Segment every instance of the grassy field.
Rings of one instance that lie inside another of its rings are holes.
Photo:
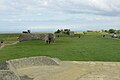
[[[5,41],[5,44],[10,44],[16,41],[18,41],[18,38],[19,34],[0,34],[0,41]]]
[[[85,35],[80,36],[82,37],[81,38],[75,37],[64,36],[57,38],[56,39],[56,43],[49,44],[45,44],[44,41],[41,41],[37,40],[21,42],[17,44],[9,46],[5,46],[4,48],[0,49],[0,61],[3,61],[11,59],[26,57],[35,56],[47,56],[60,58],[61,60],[65,60],[76,61],[74,60],[81,61],[107,61],[120,62],[120,39],[102,38],[102,34],[98,33],[89,33]],[[17,38],[18,34],[14,34],[14,35],[0,35],[0,38],[2,38],[6,40],[8,44],[10,42],[17,41]],[[7,36],[7,38],[5,37]]]

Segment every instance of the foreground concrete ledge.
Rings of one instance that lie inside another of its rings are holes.
[[[32,78],[34,79],[32,80],[120,80],[120,62],[93,62],[89,61],[91,62],[77,61],[61,61],[60,65],[58,66],[35,66],[26,68],[22,68],[17,70],[19,75],[26,75]]]
[[[13,59],[13,60],[6,61],[6,64],[3,64],[3,66],[7,67],[2,70],[0,70],[0,80],[120,80],[120,62],[107,62],[89,61],[62,61],[57,58],[53,58],[44,56],[37,56],[35,57],[29,57],[17,59]],[[4,69],[6,69],[5,71]]]
[[[20,68],[24,68],[34,66],[38,66],[51,65],[59,65],[60,60],[59,62],[57,59],[44,56],[39,56],[37,57],[31,57],[25,58],[15,59],[7,61],[7,63],[16,69]]]
[[[55,65],[59,65],[60,60],[56,58],[52,58],[44,56],[39,56],[35,57],[29,57],[25,58],[15,59],[7,61],[6,62],[5,66],[8,68],[5,68],[7,70],[0,70],[0,80],[21,80],[21,78],[17,71],[17,69],[28,68],[28,67],[37,66],[48,66]],[[22,76],[26,78],[26,75],[24,75]],[[3,66],[4,67],[4,63]],[[30,79],[32,80],[32,78]],[[28,78],[27,80],[29,80]]]

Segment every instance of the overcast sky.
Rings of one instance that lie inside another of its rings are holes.
[[[116,29],[120,29],[120,0],[0,0],[0,32],[5,31],[9,31],[7,32],[14,31],[20,31],[29,29],[35,31],[51,31],[55,30],[59,28],[69,28],[73,30],[81,31],[82,30],[89,30],[93,29],[95,30],[104,29],[108,29],[112,28]]]

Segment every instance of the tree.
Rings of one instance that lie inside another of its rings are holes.
[[[60,33],[61,31],[59,29],[54,33]]]
[[[112,29],[108,29],[110,30],[107,32],[111,33],[115,33],[116,30]]]
[[[108,32],[108,30],[105,30],[105,32]]]
[[[28,29],[28,33],[31,33],[30,29],[29,31]]]

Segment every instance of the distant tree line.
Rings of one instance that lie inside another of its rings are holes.
[[[58,29],[55,33],[61,33],[68,34],[68,36],[71,30],[69,29],[60,29],[62,30]]]
[[[101,30],[108,33],[111,33],[120,34],[120,30],[110,29],[108,30]]]
[[[25,31],[21,32],[23,33],[31,33],[31,31],[29,30]]]

